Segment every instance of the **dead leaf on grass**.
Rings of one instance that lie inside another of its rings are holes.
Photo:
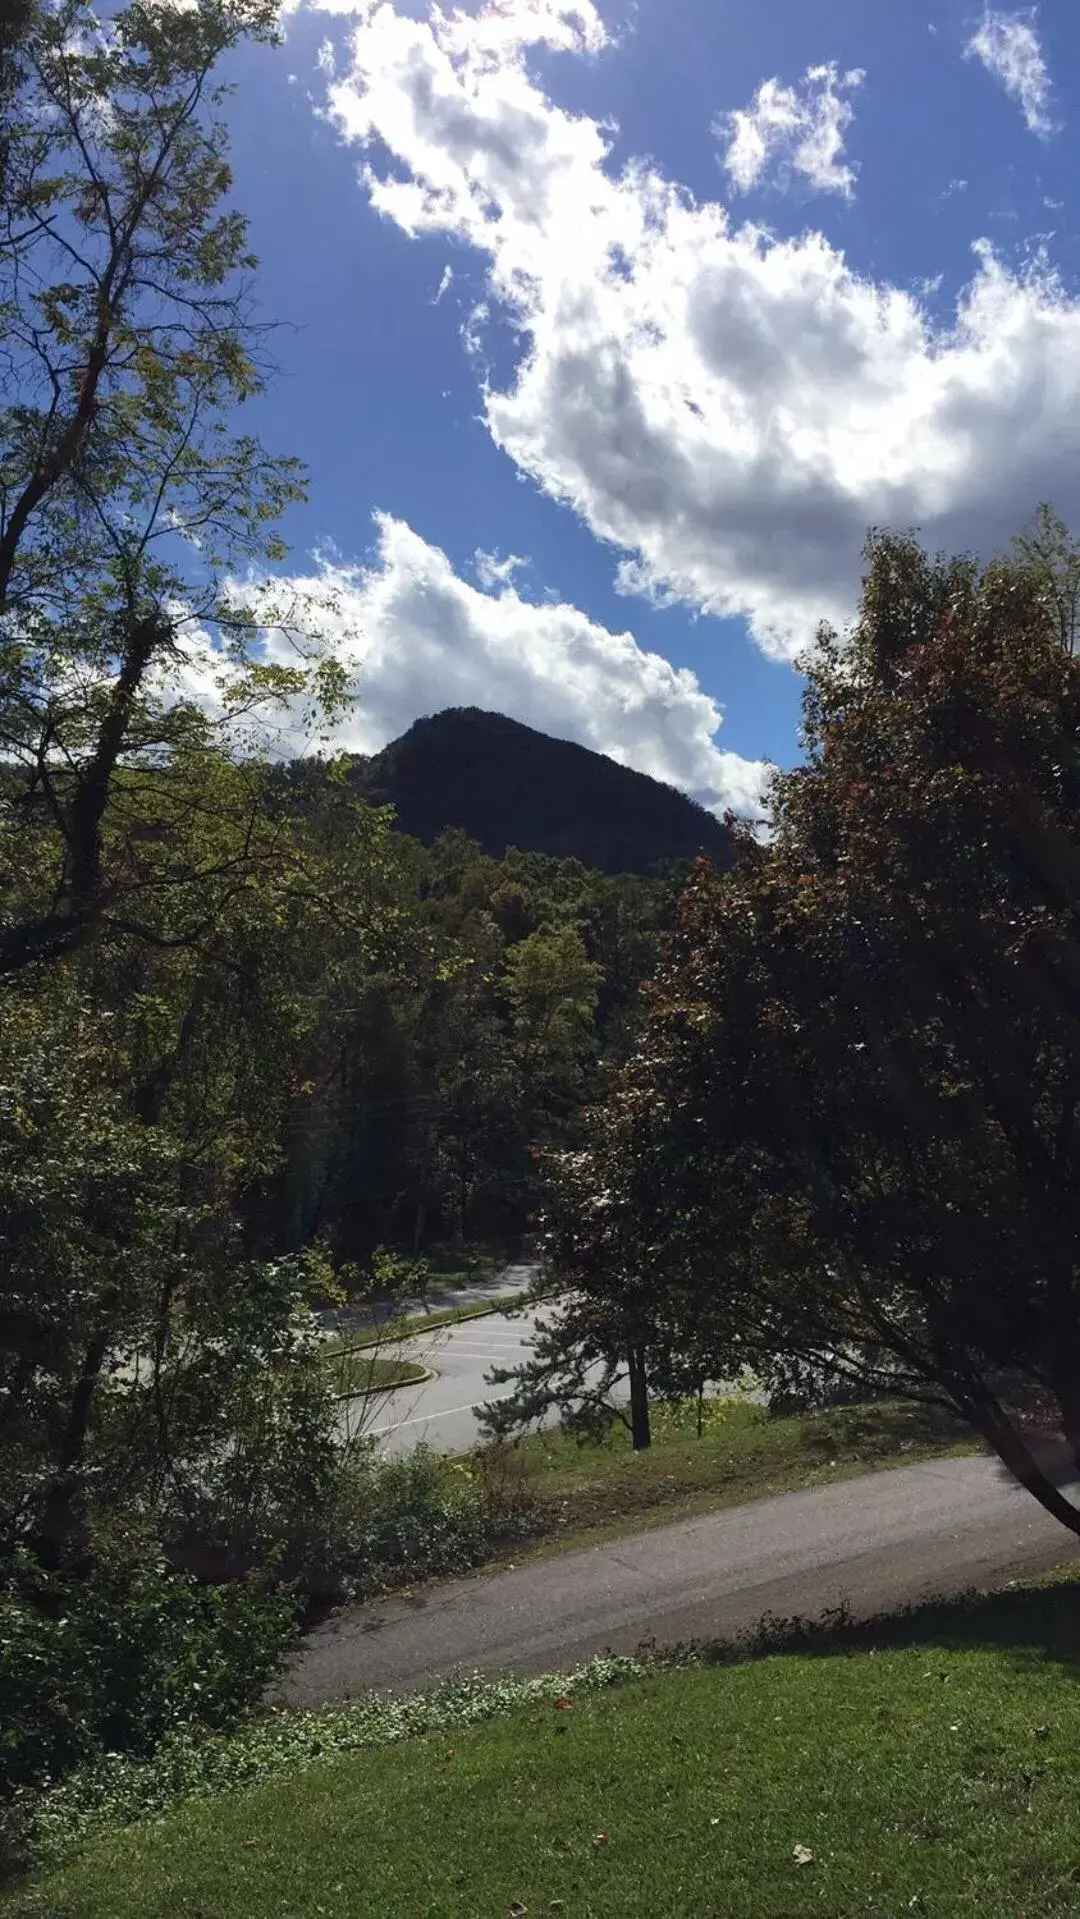
[[[799,1866],[804,1866],[813,1862],[814,1856],[812,1850],[801,1844],[796,1844],[793,1849],[794,1862]]]

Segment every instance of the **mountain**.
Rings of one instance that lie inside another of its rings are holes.
[[[470,707],[449,709],[419,720],[378,754],[355,763],[350,778],[368,800],[394,806],[402,830],[428,844],[446,827],[462,828],[490,854],[500,858],[507,846],[569,858],[606,872],[642,872],[657,863],[706,855],[721,867],[731,863],[731,834],[714,816],[675,789],[575,743],[560,740],[500,714]]]

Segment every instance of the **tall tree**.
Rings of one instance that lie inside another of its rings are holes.
[[[0,894],[0,973],[68,951],[111,914],[123,915],[129,888],[110,862],[104,816],[119,768],[208,738],[205,714],[182,696],[185,669],[194,663],[225,704],[233,729],[254,703],[304,691],[316,666],[299,639],[295,665],[269,665],[257,648],[253,615],[222,584],[237,560],[274,558],[281,550],[272,525],[301,487],[296,462],[269,457],[254,438],[231,433],[232,410],[260,391],[262,330],[253,321],[245,220],[226,204],[230,183],[217,63],[243,39],[272,37],[276,10],[270,0],[201,0],[193,6],[137,0],[103,20],[85,0],[32,9],[5,69],[3,170],[0,174],[0,321],[4,338],[0,422]],[[327,667],[317,690],[333,700],[341,685]]]
[[[341,676],[296,634],[295,666],[267,663],[251,609],[237,604],[225,582],[238,560],[272,560],[281,552],[273,522],[300,488],[298,468],[232,431],[233,411],[262,385],[244,219],[232,209],[218,62],[243,39],[272,37],[275,9],[259,0],[135,3],[103,19],[83,0],[25,9],[4,55],[0,238],[3,406],[0,410],[0,962],[3,1034],[0,1266],[6,1351],[0,1369],[0,1530],[9,1545],[27,1530],[56,1540],[76,1531],[105,1466],[152,1509],[167,1484],[204,1485],[215,1438],[236,1454],[236,1385],[289,1333],[290,1286],[240,1257],[236,1196],[275,1157],[275,1109],[304,1020],[306,943],[333,918],[326,859],[299,822],[276,809],[251,716],[282,697],[336,703]],[[225,709],[219,725],[183,689],[191,671]]]
[[[746,844],[730,878],[702,868],[684,900],[647,1027],[604,1120],[621,1128],[618,1154],[595,1150],[586,1182],[595,1199],[637,1221],[639,1257],[650,1260],[659,1346],[709,1347],[714,1378],[750,1362],[775,1381],[905,1393],[947,1403],[981,1433],[1044,1507],[1077,1532],[1080,1512],[1044,1468],[1024,1421],[1037,1400],[1080,1462],[1080,1013],[1080,673],[1045,573],[1023,553],[1013,562],[932,561],[909,539],[873,537],[859,622],[846,642],[826,631],[808,668],[805,765],[776,782],[769,850]],[[562,1215],[559,1242],[568,1274],[586,1299],[612,1284],[596,1272],[589,1232]]]

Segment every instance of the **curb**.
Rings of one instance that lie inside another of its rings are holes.
[[[397,1382],[388,1382],[354,1390],[340,1392],[333,1395],[335,1402],[339,1403],[382,1393],[406,1390],[426,1384],[438,1377],[437,1369],[425,1367],[419,1377]]]
[[[515,1309],[503,1303],[493,1303],[466,1313],[453,1320],[445,1321],[429,1329],[433,1333],[453,1331],[456,1327],[480,1318],[507,1313]],[[350,1350],[364,1351],[384,1343],[378,1336],[368,1339],[360,1339]],[[425,1336],[425,1328],[421,1326],[415,1331],[396,1337],[396,1344]],[[522,1294],[520,1298],[523,1304],[527,1295]],[[395,1340],[384,1342],[392,1344]]]

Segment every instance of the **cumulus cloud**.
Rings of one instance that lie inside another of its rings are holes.
[[[512,554],[501,559],[496,553],[477,548],[474,555],[474,570],[482,588],[488,590],[511,583],[516,572],[530,565],[527,558]]]
[[[527,601],[511,584],[511,573],[523,561],[477,555],[477,569],[490,590],[480,590],[457,576],[447,556],[400,519],[378,514],[375,557],[366,568],[324,560],[314,573],[244,588],[250,605],[288,610],[290,621],[330,647],[353,674],[357,700],[331,738],[339,750],[374,752],[423,714],[458,705],[479,705],[607,754],[621,763],[678,786],[721,813],[729,805],[744,814],[758,810],[767,766],[720,749],[715,738],[723,715],[692,673],[642,648],[630,632],[613,633],[570,604]],[[197,635],[180,690],[211,708],[221,705],[210,674],[221,665]],[[300,715],[292,715],[275,743],[278,753],[302,751],[307,739]],[[279,632],[269,631],[266,654],[275,663],[295,664],[295,654]]]
[[[1019,105],[1028,129],[1044,139],[1055,130],[1050,111],[1051,83],[1035,25],[1035,11],[1008,13],[988,8],[978,29],[965,49],[966,57],[977,57]]]
[[[343,139],[365,149],[364,188],[374,207],[408,234],[435,233],[469,244],[487,259],[490,309],[510,318],[523,343],[519,364],[505,383],[483,379],[484,418],[494,439],[529,477],[622,553],[622,588],[722,615],[743,615],[767,652],[789,658],[807,642],[820,618],[847,619],[857,592],[860,550],[867,524],[919,525],[932,544],[985,549],[1007,538],[1044,497],[1067,515],[1080,512],[1080,308],[1043,259],[1013,273],[980,241],[970,279],[947,322],[934,318],[925,293],[861,276],[820,232],[785,239],[701,200],[642,162],[614,168],[605,126],[559,107],[528,68],[530,42],[595,56],[605,44],[601,20],[588,3],[411,17],[379,0],[353,30],[346,65],[329,88],[329,109]]]
[[[843,97],[861,85],[866,75],[860,68],[840,74],[835,62],[809,68],[800,83],[793,87],[782,85],[776,77],[762,82],[750,106],[721,116],[713,128],[718,137],[727,139],[724,168],[734,189],[744,194],[760,184],[770,169],[776,169],[782,184],[793,174],[801,175],[815,191],[853,197],[856,168],[844,159],[845,138],[854,113],[849,99]]]

